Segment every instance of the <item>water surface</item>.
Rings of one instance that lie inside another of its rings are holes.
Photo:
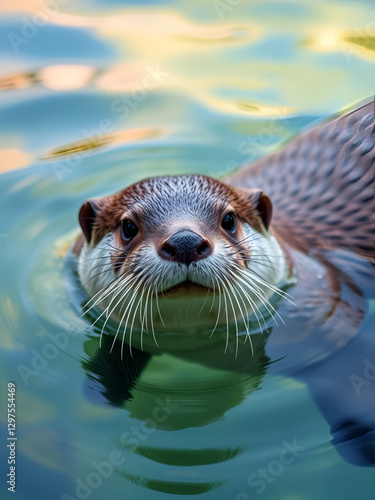
[[[266,367],[249,375],[215,369],[161,355],[150,360],[127,402],[109,402],[89,364],[98,357],[98,335],[69,302],[63,275],[64,255],[77,230],[77,210],[88,197],[106,195],[146,176],[197,172],[224,177],[240,165],[271,152],[292,136],[348,105],[374,93],[375,10],[371,1],[248,1],[132,2],[89,0],[57,3],[54,11],[36,1],[17,0],[0,6],[1,65],[0,74],[0,215],[1,282],[0,287],[1,409],[2,436],[6,434],[6,385],[13,380],[17,388],[17,499],[120,498],[149,500],[180,497],[227,500],[270,499],[373,499],[375,480],[373,468],[354,464],[335,448],[330,428],[305,382]],[[373,334],[374,305],[370,303],[358,336],[367,339]],[[2,438],[1,469],[7,472],[7,451]],[[359,350],[352,367],[363,367],[363,351]],[[375,362],[372,350],[367,358]]]

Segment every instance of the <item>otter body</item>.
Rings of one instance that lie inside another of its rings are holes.
[[[374,101],[371,102],[345,115],[323,124],[298,137],[278,153],[263,159],[251,166],[242,169],[228,180],[231,185],[249,188],[254,186],[265,191],[273,202],[273,214],[272,229],[277,239],[287,242],[289,246],[310,254],[323,249],[344,249],[361,255],[373,261],[375,257],[375,194]]]
[[[114,335],[109,339],[109,347],[128,362],[134,357],[167,352],[214,367],[250,373],[254,366],[262,365],[266,351],[269,358],[279,361],[275,371],[297,377],[308,384],[319,406],[329,422],[341,454],[354,463],[375,464],[375,439],[370,439],[370,445],[351,439],[349,449],[342,427],[348,426],[347,435],[353,436],[353,422],[372,433],[375,426],[375,388],[370,390],[373,403],[360,404],[350,389],[349,380],[375,343],[356,340],[356,362],[348,358],[348,345],[356,336],[366,312],[366,301],[375,291],[375,158],[374,105],[372,101],[345,115],[320,125],[297,138],[279,152],[241,170],[224,182],[200,175],[157,177],[144,180],[108,197],[89,200],[81,207],[79,218],[83,233],[73,248],[78,260],[79,278],[89,297],[85,311],[99,310],[96,319],[102,321],[102,336],[108,321],[115,321]],[[323,361],[323,377],[305,377]],[[335,363],[334,373],[325,368],[333,353],[338,353]],[[352,408],[344,417],[343,408]]]

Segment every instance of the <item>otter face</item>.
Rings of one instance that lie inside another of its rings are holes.
[[[79,275],[83,286],[91,298],[90,305],[99,305],[108,317],[114,317],[119,324],[118,333],[130,328],[130,343],[134,327],[141,330],[140,346],[142,347],[143,336],[152,333],[153,343],[159,341],[161,332],[172,331],[213,330],[218,325],[245,319],[252,311],[256,313],[274,292],[285,271],[285,264],[282,252],[276,241],[268,232],[272,209],[270,199],[259,190],[247,190],[237,189],[208,177],[197,175],[157,177],[144,180],[108,197],[86,201],[80,209],[79,219],[86,240],[79,258]],[[133,335],[134,344],[139,345]]]

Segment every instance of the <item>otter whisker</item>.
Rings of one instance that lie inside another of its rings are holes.
[[[236,294],[240,299],[243,305],[245,310],[245,315],[239,303],[238,304],[243,323],[246,331],[246,334],[244,343],[246,342],[246,338],[248,338],[252,354],[253,357],[254,355],[254,350],[250,332],[249,320],[249,316],[247,314],[247,322],[246,319],[246,305],[242,296],[235,288]]]
[[[113,349],[117,339],[121,325],[123,321],[126,314],[127,310],[129,306],[129,303],[128,303],[126,308],[125,308],[124,312],[121,317],[120,321],[118,325],[114,339],[110,349],[110,353],[111,353]],[[121,314],[122,308],[125,303],[124,301],[123,304],[120,310],[119,314]],[[130,291],[129,289],[128,291]]]
[[[254,264],[258,264],[268,269],[281,275],[282,276],[283,274],[282,270],[270,264],[267,264],[263,259],[259,259],[259,257],[255,258],[255,259],[251,257],[246,261]]]
[[[120,279],[121,278],[116,277],[109,283],[105,285],[94,295],[81,307],[81,311],[82,310],[88,306],[92,301],[95,301],[95,297],[103,293],[110,288],[117,285],[119,283]],[[84,312],[81,317],[85,314]]]
[[[118,325],[114,339],[114,340],[111,347],[110,352],[112,352],[114,346],[120,329],[121,325],[128,310],[129,309],[130,301],[127,304],[123,299],[123,302],[120,309],[119,314],[120,315],[126,303],[126,305],[124,312]],[[120,300],[125,298],[132,290],[133,285],[129,285],[131,286],[128,286],[125,292]],[[137,279],[134,275],[131,279],[132,282]],[[137,284],[136,286],[136,291],[137,289]],[[140,283],[138,283],[139,287]]]
[[[262,295],[260,290],[259,289],[259,288],[255,289],[252,285],[256,285],[254,284],[250,284],[249,282],[248,287],[251,291],[258,299],[265,308],[272,318],[277,326],[278,326],[277,320],[275,318],[273,313],[277,314],[279,316],[283,323],[284,323],[282,319],[275,309],[266,297],[266,296]],[[271,307],[272,311],[270,309]]]
[[[249,319],[249,315],[246,315],[246,305],[244,300],[241,294],[239,293],[238,292],[238,297],[239,297],[243,305],[245,310],[245,315],[242,310],[242,309],[238,303],[239,307],[239,308],[246,331],[246,335],[249,339],[252,352],[254,356],[254,352],[251,338],[249,328],[250,330]],[[246,295],[247,296],[250,307],[256,318],[258,322],[260,329],[261,333],[263,333],[262,327],[258,318],[257,312],[254,308],[251,303],[252,300],[245,291],[239,283],[235,284],[240,288],[246,299]],[[231,273],[235,278],[236,276],[232,271]],[[246,322],[245,316],[247,316],[247,320]],[[262,315],[261,315],[263,320],[264,322],[264,319]],[[257,308],[259,312],[260,312],[258,308]]]
[[[228,348],[229,342],[229,319],[227,303],[226,295],[227,289],[224,283],[221,283],[223,287],[223,293],[225,309],[226,323],[226,343],[224,351],[224,353],[226,353]]]
[[[134,323],[138,308],[139,308],[141,312],[141,306],[142,304],[144,292],[145,292],[145,288],[143,286],[141,296],[137,303],[137,305],[134,311],[133,316],[133,317],[130,328],[129,341],[129,345],[131,357],[133,357],[132,352],[132,346],[131,346],[133,327],[134,327]],[[141,339],[142,337],[142,330],[141,332]]]
[[[160,319],[164,327],[165,327],[165,324],[163,319],[161,313],[159,305],[158,296],[158,289],[160,282],[160,280],[156,285],[155,291],[156,301],[157,308]]]
[[[121,346],[121,359],[123,359],[123,350],[126,331],[133,305],[135,301],[137,294],[138,291],[140,287],[143,283],[145,279],[144,277],[143,280],[141,278],[140,280],[133,291],[133,293],[130,300],[124,313],[125,316],[127,310],[128,312],[127,317],[124,325]],[[132,358],[132,354],[131,341],[131,331],[130,333],[129,346],[129,351]],[[139,301],[138,304],[139,306]]]
[[[237,283],[248,302],[251,310],[252,312],[255,316],[257,323],[258,323],[261,334],[263,334],[263,328],[261,322],[262,321],[264,325],[265,329],[267,329],[266,323],[263,315],[261,311],[256,303],[253,299],[243,288],[239,283]],[[241,277],[233,273],[232,273],[237,279],[238,280],[244,282],[247,286],[247,283],[242,280]],[[251,346],[252,353],[254,354],[251,337],[249,333],[249,339]]]
[[[198,317],[200,315],[207,301],[210,291],[209,287],[207,290],[207,292],[205,298],[201,307],[198,313]],[[212,309],[212,306],[211,307]]]
[[[274,321],[277,326],[279,326],[277,321],[274,315],[278,316],[280,320],[284,325],[285,327],[285,323],[283,319],[278,312],[271,303],[268,298],[263,289],[259,287],[256,283],[252,282],[252,286],[256,288],[256,291],[253,287],[253,293],[258,297],[261,302],[265,307]],[[269,306],[272,310],[272,313],[269,308]]]
[[[250,306],[255,316],[259,326],[261,333],[263,333],[263,329],[259,319],[258,316],[257,312],[258,312],[264,324],[265,329],[267,329],[267,326],[264,318],[259,308],[251,296],[243,289],[239,283],[236,284],[242,289],[242,290],[249,303]],[[236,280],[241,282],[250,289],[250,293],[251,292],[253,291],[251,287],[248,282],[241,276],[243,276],[243,272],[242,272],[239,267],[236,274],[234,272],[230,270],[230,271],[232,275]]]
[[[257,273],[253,270],[249,268],[247,268],[246,273],[250,273],[252,274],[251,278],[270,289],[272,291],[276,293],[289,302],[293,305],[295,305],[293,301],[294,297],[275,286],[267,282]]]
[[[108,238],[102,241],[107,246],[105,247],[97,246],[94,248],[106,251],[109,249],[111,249],[121,253],[123,252],[123,249],[121,247],[117,247],[108,241]]]
[[[270,255],[272,254],[262,251],[261,253],[258,248],[254,248],[254,247],[251,243],[250,246],[250,258],[251,256],[254,263],[255,263],[260,260],[261,265],[273,270],[277,272],[282,275],[281,276],[285,273],[283,265],[279,266],[284,270],[281,273],[281,269],[277,268],[271,264],[273,264],[271,258],[274,259],[277,257]],[[281,257],[284,261],[284,256],[280,255],[279,257]],[[268,264],[265,263],[268,262]],[[281,262],[278,263],[281,264]],[[254,258],[255,255],[255,260]]]
[[[250,244],[249,249],[250,247],[250,256],[242,259],[246,262],[252,261],[254,259],[254,255],[257,255],[257,258],[261,257],[271,265],[271,257],[274,258],[284,259],[284,256],[275,254],[270,254],[260,253],[259,249],[255,249]],[[243,250],[239,249],[234,249],[229,246],[230,245],[225,245],[225,248],[229,250],[229,255],[241,255]]]
[[[125,297],[130,289],[130,288],[129,284],[125,281],[124,282],[120,284],[113,292],[114,293],[117,289],[118,288],[120,288],[111,300],[109,304],[96,319],[91,325],[95,325],[100,318],[105,314],[106,314],[106,320],[105,320],[101,330],[100,339],[99,345],[101,346],[104,329],[113,311],[124,297]],[[122,294],[119,300],[112,309],[108,315],[108,313],[111,305],[114,299],[121,293],[123,293]],[[125,287],[125,292],[124,290]]]
[[[257,241],[264,238],[270,238],[274,236],[271,234],[266,234],[254,233],[256,234],[251,234],[246,236],[242,239],[238,241],[232,243],[233,246],[238,246],[243,243],[245,242],[249,242],[251,243],[255,241]]]
[[[250,279],[250,283],[248,280],[242,281],[260,301],[266,309],[278,327],[278,323],[274,315],[274,314],[278,316],[282,323],[285,325],[285,323],[283,319],[278,312],[273,306],[269,300],[264,290],[261,288],[253,281],[251,276],[249,277],[246,272],[244,273]],[[266,323],[265,325],[266,329],[267,329]],[[270,307],[272,310],[271,312]]]
[[[125,283],[123,287],[124,288],[121,288],[120,292],[116,294],[116,296],[120,293],[121,295],[119,299],[110,312],[109,313],[109,308],[111,304],[115,297],[113,298],[112,299],[110,303],[107,307],[103,312],[107,311],[106,318],[101,330],[100,341],[100,346],[101,348],[102,337],[104,330],[105,327],[110,317],[120,302],[122,302],[122,306],[121,306],[119,314],[121,314],[121,311],[125,303],[125,298],[131,290],[131,285],[127,286],[129,284]]]
[[[107,285],[106,285],[89,300],[85,303],[82,309],[86,308],[90,303],[90,302],[94,301],[94,303],[92,304],[88,310],[84,311],[84,312],[81,316],[81,317],[88,313],[91,309],[97,305],[109,295],[119,286],[120,286],[124,278],[124,276],[120,276],[119,278],[115,278],[112,282]],[[95,297],[100,294],[99,298],[95,301]]]
[[[217,327],[219,321],[221,310],[221,297],[222,293],[220,285],[217,279],[216,282],[218,287],[219,301],[218,311],[216,321],[213,329],[211,333],[209,338],[211,338],[213,335]],[[215,279],[214,277],[213,280]]]
[[[133,281],[137,278],[133,277],[131,279],[127,281],[125,280],[123,287],[111,298],[110,302],[103,312],[106,312],[106,319],[102,327],[102,332],[100,333],[103,333],[105,327],[109,319],[113,312],[121,301],[123,302],[122,307],[121,305],[120,314],[122,309],[124,305],[124,300],[126,296],[130,291],[131,290]],[[120,298],[110,311],[110,308],[112,303],[119,294],[122,294]]]
[[[141,323],[141,335],[140,333],[141,339],[141,351],[143,351],[143,334],[144,328],[147,332],[148,328],[148,324],[147,311],[149,297],[151,289],[151,286],[147,283],[150,281],[150,277],[146,282],[145,286],[147,286],[147,292],[145,300],[145,304],[143,314],[141,319],[140,317]]]
[[[126,280],[126,278],[124,275],[124,279],[122,279],[118,285],[113,290],[100,300],[98,298],[98,301],[90,307],[90,309],[95,305],[96,305],[106,298],[110,295],[114,295],[110,300],[110,302],[103,312],[103,313],[107,311],[110,306],[112,302],[126,286],[130,289],[132,281],[135,279],[133,278],[129,279],[131,280]]]
[[[241,260],[246,264],[251,263],[255,264],[259,264],[266,268],[278,273],[282,275],[283,274],[281,270],[270,264],[266,263],[265,262],[265,261],[269,261],[270,263],[269,259],[264,259],[266,260],[260,259],[258,256],[255,260],[251,253],[250,257],[246,258],[242,255],[241,251],[233,251],[228,254],[228,255],[232,256],[239,255],[241,256]],[[248,268],[248,266],[245,267]]]
[[[111,255],[113,254],[107,254],[109,255],[105,255],[87,258],[83,258],[81,259],[85,262],[95,261],[96,262],[99,260],[107,259],[109,262],[111,259]]]
[[[252,246],[250,246],[250,256],[245,258],[243,256],[242,259],[246,262],[248,262],[253,260],[254,253],[257,252],[258,257],[264,257],[264,260],[271,262],[270,258],[278,259],[284,259],[284,256],[275,254],[270,254],[266,255],[259,252],[259,249],[254,250]],[[228,255],[234,256],[236,255],[240,255],[243,253],[241,249],[232,249],[229,245],[225,245],[225,248],[229,250]]]
[[[146,294],[144,310],[141,320],[141,335],[140,333],[141,339],[141,349],[143,352],[143,333],[144,331],[148,332],[148,318],[147,316],[149,299],[151,291],[151,277],[146,280],[145,286],[147,289],[147,294]]]
[[[108,264],[103,264],[102,267],[106,266],[107,268],[97,273],[93,276],[88,279],[84,284],[85,286],[92,280],[107,273],[111,273],[111,272],[121,268],[122,266],[123,265],[119,265],[108,267]],[[88,274],[90,275],[92,271]],[[99,265],[95,267],[99,267]]]
[[[140,286],[144,284],[147,280],[147,276],[142,279],[138,285],[136,290],[131,300],[132,304],[129,310],[129,311],[124,328],[124,331],[123,342],[125,337],[125,332],[128,322],[130,318],[131,311],[137,297],[137,294]],[[133,314],[133,318],[131,323],[129,335],[129,350],[131,357],[133,357],[132,350],[132,335],[135,317],[136,317],[137,311],[140,305],[141,300],[138,300],[136,307]],[[123,354],[123,343],[122,341],[121,352],[121,357]],[[144,287],[142,290],[141,299],[142,299],[144,292]]]
[[[106,284],[96,293],[88,300],[84,306],[85,307],[87,307],[91,302],[95,301],[95,298],[99,295],[104,293],[107,291],[109,292],[112,288],[118,284],[128,273],[124,273],[126,274],[119,276],[115,276],[113,280],[110,282]]]
[[[212,287],[213,291],[213,297],[210,309],[209,310],[208,314],[211,314],[213,308],[215,303],[216,294],[216,290],[215,283],[212,277],[213,289]]]
[[[237,358],[238,354],[238,346],[239,338],[238,340],[239,334],[238,325],[236,311],[235,313],[235,308],[231,299],[230,295],[229,294],[229,298],[231,305],[235,322],[236,336],[236,351],[235,358]],[[238,301],[235,289],[231,284],[227,278],[223,273],[221,273],[223,278],[227,283],[230,291],[232,291],[234,299],[235,299],[239,309],[241,315],[244,321],[245,321],[242,313],[242,310]]]
[[[244,270],[238,266],[235,266],[236,269],[240,276],[235,275],[240,279],[243,284],[249,288],[254,294],[257,289],[259,295],[260,293],[262,297],[268,301],[267,295],[266,294],[264,290],[258,285],[259,281],[255,282],[255,281],[252,276],[248,273],[248,270]],[[270,306],[274,309],[272,305],[268,302]],[[272,313],[267,309],[270,314]],[[254,290],[254,287],[256,287],[256,290]],[[259,298],[258,294],[256,296]],[[266,282],[263,283],[266,285]]]
[[[159,348],[158,342],[157,342],[155,333],[153,315],[153,303],[152,296],[154,293],[155,291],[155,296],[157,292],[156,289],[156,285],[154,285],[151,295],[150,306],[150,318],[152,333],[154,341],[157,347]]]

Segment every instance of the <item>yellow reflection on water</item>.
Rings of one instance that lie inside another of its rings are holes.
[[[250,102],[238,102],[237,105],[238,108],[247,112],[248,114],[256,116],[284,116],[289,114],[293,112],[295,108],[284,106],[270,106],[258,103]]]
[[[324,28],[318,31],[315,36],[311,38],[306,40],[302,45],[306,47],[315,51],[322,52],[328,52],[333,51],[342,50],[343,46],[343,31],[336,27],[331,27],[329,28]]]
[[[44,155],[40,160],[53,160],[53,159],[74,154],[81,154],[87,151],[108,145],[110,144],[134,142],[159,136],[162,134],[161,129],[157,129],[139,128],[140,129],[119,130],[121,131],[110,133],[104,133],[99,136],[96,135],[85,140],[77,141],[52,150]]]
[[[115,15],[109,15],[100,17],[96,16],[84,16],[62,13],[58,13],[52,21],[56,24],[80,27],[90,27],[98,29],[101,33],[112,35],[119,35],[126,38],[133,35],[139,38],[143,38],[145,44],[149,49],[154,50],[154,46],[150,45],[150,36],[165,36],[176,35],[190,39],[212,41],[226,41],[229,39],[235,40],[245,38],[253,38],[255,34],[259,34],[259,29],[253,24],[249,30],[245,26],[240,27],[236,24],[196,24],[191,21],[186,20],[182,15],[172,10],[166,10],[162,8],[153,9],[151,8],[138,10],[133,8],[123,9]]]
[[[36,84],[40,84],[47,88],[54,90],[71,90],[80,88],[86,86],[95,73],[95,71],[92,67],[85,65],[73,65],[58,65],[46,66],[38,71],[27,73],[20,72],[0,77],[0,91],[20,90]]]
[[[0,150],[0,173],[15,169],[22,168],[26,166],[30,163],[30,156],[27,154],[16,148],[10,148],[8,149]]]
[[[16,11],[27,12],[35,12],[41,9],[41,4],[40,0],[13,0],[10,2],[4,1],[0,2],[0,12],[12,12]]]
[[[147,68],[138,62],[132,62],[126,63],[117,64],[111,67],[96,79],[96,83],[97,87],[110,91],[117,92],[134,91],[138,86],[142,85],[142,83],[147,76]],[[158,85],[157,80],[153,84]],[[146,85],[142,86],[146,89]]]
[[[340,52],[346,57],[347,61],[352,55],[375,61],[375,32],[374,36],[365,34],[365,31],[357,33],[335,27],[320,29],[313,37],[309,38],[302,43],[302,46],[317,52]]]
[[[372,61],[375,61],[375,36],[366,36],[362,35],[362,36],[355,35],[353,36],[347,36],[343,39],[349,46],[347,50],[351,50],[351,53]]]
[[[57,11],[46,14],[53,33],[53,27],[74,28],[113,50],[113,59],[93,62],[91,56],[80,64],[73,64],[74,58],[69,55],[64,64],[54,64],[53,37],[50,58],[46,60],[41,52],[41,63],[24,63],[15,57],[16,64],[11,66],[12,73],[0,78],[0,90],[27,94],[26,87],[40,86],[53,91],[67,91],[92,87],[102,93],[160,93],[155,102],[168,107],[167,95],[178,96],[185,110],[194,103],[215,113],[270,117],[310,111],[316,113],[333,112],[349,102],[357,101],[373,93],[370,76],[366,76],[372,70],[371,63],[375,58],[375,30],[374,11],[357,2],[331,1],[319,0],[312,2],[278,2],[256,0],[240,2],[221,19],[213,5],[199,15],[198,0],[188,2],[182,7],[175,4],[154,6],[105,6],[104,2],[61,2]],[[73,143],[61,147],[55,142],[46,140],[47,159],[74,153],[80,153],[121,141],[138,140],[138,133],[132,136],[126,131],[114,131],[95,140],[81,140],[79,135]],[[23,11],[32,24],[44,10],[41,0],[15,0],[11,2],[0,2],[0,11]],[[0,171],[26,166],[29,160],[23,152],[13,150],[0,153],[9,155],[1,164]],[[22,49],[42,50],[37,45],[39,33],[44,28],[39,26],[35,34]],[[182,123],[186,118],[181,114],[179,119]],[[22,22],[17,33],[22,34]],[[356,61],[356,71],[350,63]],[[194,114],[194,122],[200,122]],[[43,88],[35,89],[42,94]]]
[[[48,88],[56,90],[68,90],[77,89],[86,86],[89,81],[94,74],[94,70],[92,67],[84,65],[54,65],[52,66],[48,66],[39,71],[38,78],[41,84]]]
[[[6,91],[18,89],[23,89],[28,87],[35,82],[35,72],[29,73],[22,73],[20,72],[0,77],[0,91]]]

